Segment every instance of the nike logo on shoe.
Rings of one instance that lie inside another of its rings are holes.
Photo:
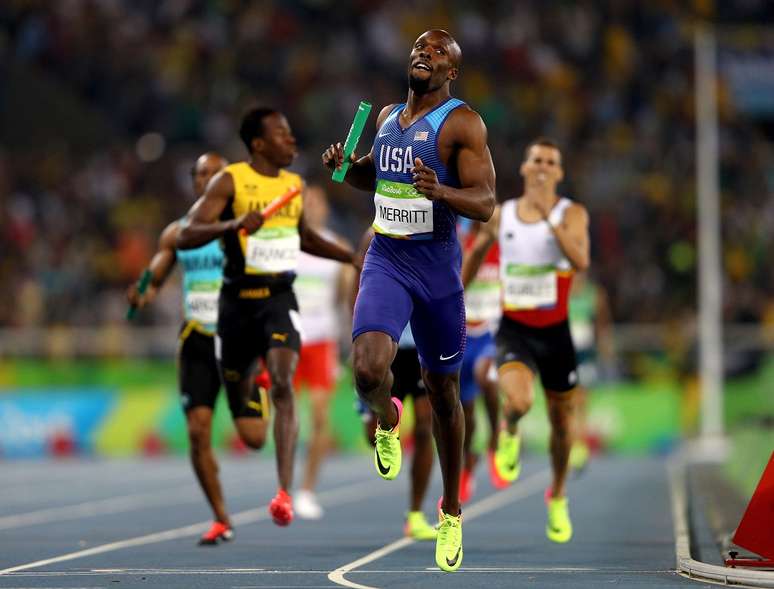
[[[382,475],[386,475],[390,473],[390,468],[386,467],[382,464],[378,450],[376,451],[377,465],[377,466],[379,470]]]
[[[449,356],[445,356],[442,354],[440,355],[440,359],[441,361],[445,361],[453,358],[459,354],[460,352],[459,350],[453,354]]]
[[[451,567],[455,566],[459,558],[461,550],[461,545],[458,549],[456,554],[452,560],[451,560],[447,557],[446,556],[446,561],[447,565]]]

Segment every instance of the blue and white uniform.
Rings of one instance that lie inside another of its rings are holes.
[[[454,187],[461,186],[455,170],[447,168],[441,161],[438,148],[438,136],[450,113],[466,103],[457,99],[449,98],[405,129],[398,123],[405,104],[395,106],[378,131],[373,148],[376,177],[374,237],[366,255],[353,320],[353,339],[365,332],[378,331],[386,333],[398,342],[406,324],[410,321],[422,365],[433,372],[447,373],[457,371],[463,361],[465,342],[465,311],[460,273],[461,251],[456,232],[457,214],[444,203],[429,200],[414,189],[412,173],[416,157],[436,172],[439,183]]]
[[[201,247],[187,250],[177,250],[176,255],[181,265],[183,272],[183,314],[186,322],[195,322],[199,330],[211,335],[215,333],[217,322],[219,293],[223,278],[224,255],[220,242],[215,240]]]

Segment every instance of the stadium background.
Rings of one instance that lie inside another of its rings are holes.
[[[179,288],[174,279],[134,326],[125,322],[125,290],[147,264],[162,226],[186,211],[191,201],[188,171],[195,156],[208,148],[219,150],[235,161],[245,156],[235,131],[240,113],[253,102],[277,106],[288,115],[301,149],[294,169],[329,192],[333,228],[354,241],[370,221],[372,203],[367,195],[330,182],[318,161],[324,146],[344,137],[357,101],[365,98],[378,105],[404,99],[405,65],[409,43],[430,24],[451,30],[465,51],[462,73],[452,90],[481,113],[489,128],[501,200],[519,194],[518,167],[526,142],[538,134],[554,137],[563,147],[567,179],[562,192],[585,203],[591,214],[593,275],[608,291],[616,327],[616,361],[603,367],[603,381],[593,397],[591,420],[604,449],[634,452],[664,452],[698,430],[699,396],[696,373],[697,248],[693,24],[707,18],[718,22],[720,169],[725,345],[725,424],[735,443],[748,450],[728,467],[744,487],[753,485],[772,447],[774,420],[773,376],[774,278],[767,263],[774,245],[774,35],[770,32],[774,11],[766,1],[538,2],[379,2],[179,0],[69,0],[58,2],[10,0],[0,4],[0,399],[0,458],[76,453],[119,455],[184,450],[185,434],[175,386],[173,356],[179,317]],[[344,369],[334,411],[338,446],[344,451],[362,447],[349,374]],[[533,446],[545,445],[545,418],[537,406],[526,425]],[[220,447],[232,445],[227,411],[221,405],[215,436]],[[361,151],[374,135],[371,127],[361,143]]]

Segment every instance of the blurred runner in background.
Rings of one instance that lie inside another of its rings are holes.
[[[214,335],[217,323],[219,290],[220,291],[224,258],[220,242],[212,241],[196,249],[178,250],[175,244],[181,221],[174,221],[167,226],[160,236],[158,249],[149,265],[152,277],[149,287],[143,296],[138,292],[136,283],[129,287],[127,294],[130,304],[140,308],[152,302],[179,260],[183,273],[183,305],[184,321],[180,330],[177,361],[178,379],[182,405],[186,418],[191,460],[195,474],[213,513],[214,523],[199,541],[199,545],[213,545],[233,538],[233,530],[226,508],[218,473],[218,466],[211,444],[211,433],[214,408],[221,384],[215,354]],[[202,196],[210,179],[228,164],[220,154],[210,152],[200,155],[191,171],[196,199]],[[239,400],[229,398],[229,404],[232,408],[239,405]]]
[[[299,265],[294,287],[298,301],[302,327],[301,338],[302,344],[294,384],[296,391],[304,389],[308,392],[311,412],[311,424],[308,442],[307,455],[302,484],[295,497],[295,507],[299,517],[307,519],[319,519],[325,514],[314,493],[321,464],[330,447],[329,409],[332,397],[335,392],[339,370],[339,341],[342,325],[349,325],[350,319],[346,304],[349,286],[353,280],[354,268],[331,260],[310,255],[302,252],[299,258]],[[309,185],[305,192],[305,218],[309,226],[332,240],[343,242],[343,240],[327,229],[329,210],[326,194],[320,186]]]
[[[610,369],[614,364],[614,346],[611,314],[606,291],[601,285],[591,279],[586,272],[576,273],[570,293],[569,308],[570,329],[576,350],[578,364],[579,382],[575,392],[575,423],[576,431],[569,459],[570,467],[579,473],[587,466],[590,455],[590,433],[587,426],[588,408],[588,391],[593,388],[600,376],[600,371],[603,366]]]

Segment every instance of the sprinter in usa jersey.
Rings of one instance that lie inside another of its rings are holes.
[[[440,524],[436,547],[436,562],[443,571],[456,571],[462,560],[461,522],[458,496],[464,421],[459,395],[459,373],[465,347],[465,312],[460,272],[461,254],[456,232],[457,214],[486,222],[494,209],[495,174],[487,142],[487,130],[480,116],[463,102],[450,96],[450,84],[459,74],[461,51],[455,40],[444,30],[429,30],[414,42],[408,64],[409,89],[406,103],[384,106],[377,119],[377,135],[369,155],[354,160],[345,178],[350,185],[374,193],[375,214],[373,228],[376,234],[366,255],[353,320],[353,363],[358,394],[378,418],[374,463],[381,477],[395,479],[400,468],[401,454],[398,432],[402,405],[389,394],[393,378],[390,369],[403,328],[410,321],[422,367],[422,373],[434,412],[436,441],[444,484]],[[343,148],[337,143],[323,153],[323,163],[330,168],[342,166]]]

